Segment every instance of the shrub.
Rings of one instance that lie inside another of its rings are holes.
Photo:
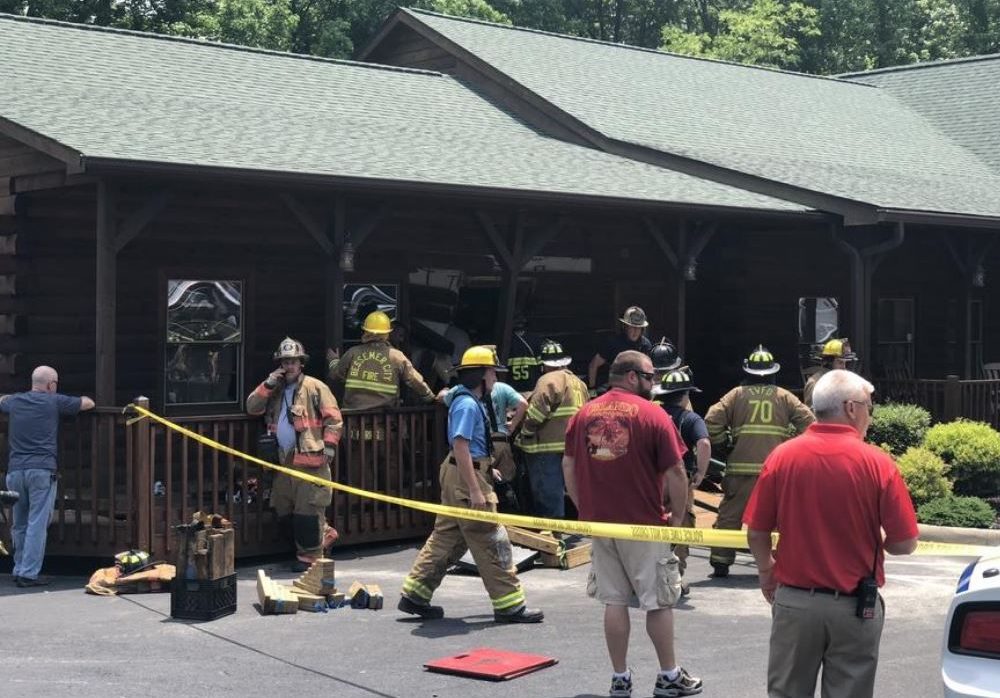
[[[897,456],[904,453],[908,448],[920,445],[931,423],[931,416],[928,411],[917,405],[888,403],[884,405],[876,405],[867,434],[867,440],[876,445],[887,445],[889,452]]]
[[[950,467],[949,474],[954,483],[954,490],[957,494],[990,497],[1000,494],[1000,434],[985,423],[958,420],[947,424],[939,424],[929,429],[924,439],[923,446],[943,459]]]
[[[918,447],[912,447],[896,460],[897,465],[915,506],[935,499],[948,496],[952,493],[952,485],[946,476],[948,467],[938,455],[926,449]]]
[[[921,523],[945,526],[977,528],[990,528],[996,520],[998,514],[989,503],[977,497],[959,497],[949,496],[935,499],[920,506],[917,511],[917,518]]]

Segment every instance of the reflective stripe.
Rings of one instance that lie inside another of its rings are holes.
[[[576,414],[579,410],[581,406],[571,406],[569,407],[560,407],[554,410],[550,415],[552,417],[571,417]]]
[[[526,415],[535,421],[542,422],[546,420],[546,415],[539,411],[535,406],[531,405],[527,410]]]
[[[268,398],[273,394],[273,389],[269,388],[262,382],[254,391],[257,396],[264,398]]]
[[[433,593],[430,589],[412,577],[408,576],[404,579],[402,586],[403,593],[413,594],[427,601],[431,600]]]
[[[522,589],[518,588],[517,590],[499,598],[491,600],[494,609],[498,611],[502,611],[525,604],[526,598]]]
[[[345,381],[345,387],[354,389],[371,391],[385,394],[396,395],[399,387],[391,385],[355,379],[349,379]]]
[[[326,460],[326,455],[321,452],[317,454],[312,454],[296,453],[293,458],[293,465],[308,467],[319,467],[325,464]]]
[[[764,463],[744,462],[731,461],[726,463],[726,475],[759,475]]]
[[[562,453],[565,449],[565,441],[557,442],[525,443],[520,444],[521,450],[527,453]]]
[[[762,425],[744,425],[734,430],[734,436],[740,436],[745,434],[756,435],[761,435],[778,436],[782,437],[786,436],[788,432],[787,427]]]

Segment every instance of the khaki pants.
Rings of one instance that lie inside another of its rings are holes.
[[[408,575],[404,580],[402,593],[419,601],[429,602],[449,567],[456,563],[467,550],[471,552],[495,611],[514,612],[524,605],[525,598],[514,568],[511,545],[505,528],[492,523],[453,518],[439,515],[436,519],[433,531],[419,553]],[[459,474],[458,466],[450,462],[451,453],[440,466],[441,503],[448,506],[470,508],[470,494]],[[484,459],[477,463],[476,475],[483,493],[492,511],[496,511],[497,497],[492,488],[489,461]]]
[[[723,530],[740,530],[742,526],[742,520],[745,508],[759,476],[753,475],[727,475],[723,481],[723,499],[720,505],[717,521],[713,528]],[[732,565],[735,560],[735,550],[730,548],[711,548],[710,559],[712,564]]]
[[[277,513],[280,525],[290,530],[297,552],[301,556],[319,557],[323,554],[321,542],[327,528],[326,509],[332,501],[332,492],[329,488],[321,486],[278,472],[273,480],[270,503]],[[290,451],[281,454],[281,463],[289,468],[325,479],[331,479],[331,470],[327,464],[316,468],[306,468],[290,465],[294,452]]]
[[[814,593],[782,586],[777,589],[773,606],[768,671],[768,695],[772,698],[811,698],[814,694],[818,671],[822,668],[821,698],[870,698],[873,694],[880,640],[884,621],[884,600],[875,605],[875,619],[863,620],[855,617],[856,598]]]

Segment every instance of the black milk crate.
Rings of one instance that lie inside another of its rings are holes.
[[[207,621],[234,613],[237,607],[237,575],[233,574],[216,580],[174,579],[171,585],[171,595],[170,614],[172,618]]]

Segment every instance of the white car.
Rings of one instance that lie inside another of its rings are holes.
[[[969,565],[961,575],[946,621],[942,663],[942,674],[945,698],[1000,698],[1000,554],[982,558]]]

